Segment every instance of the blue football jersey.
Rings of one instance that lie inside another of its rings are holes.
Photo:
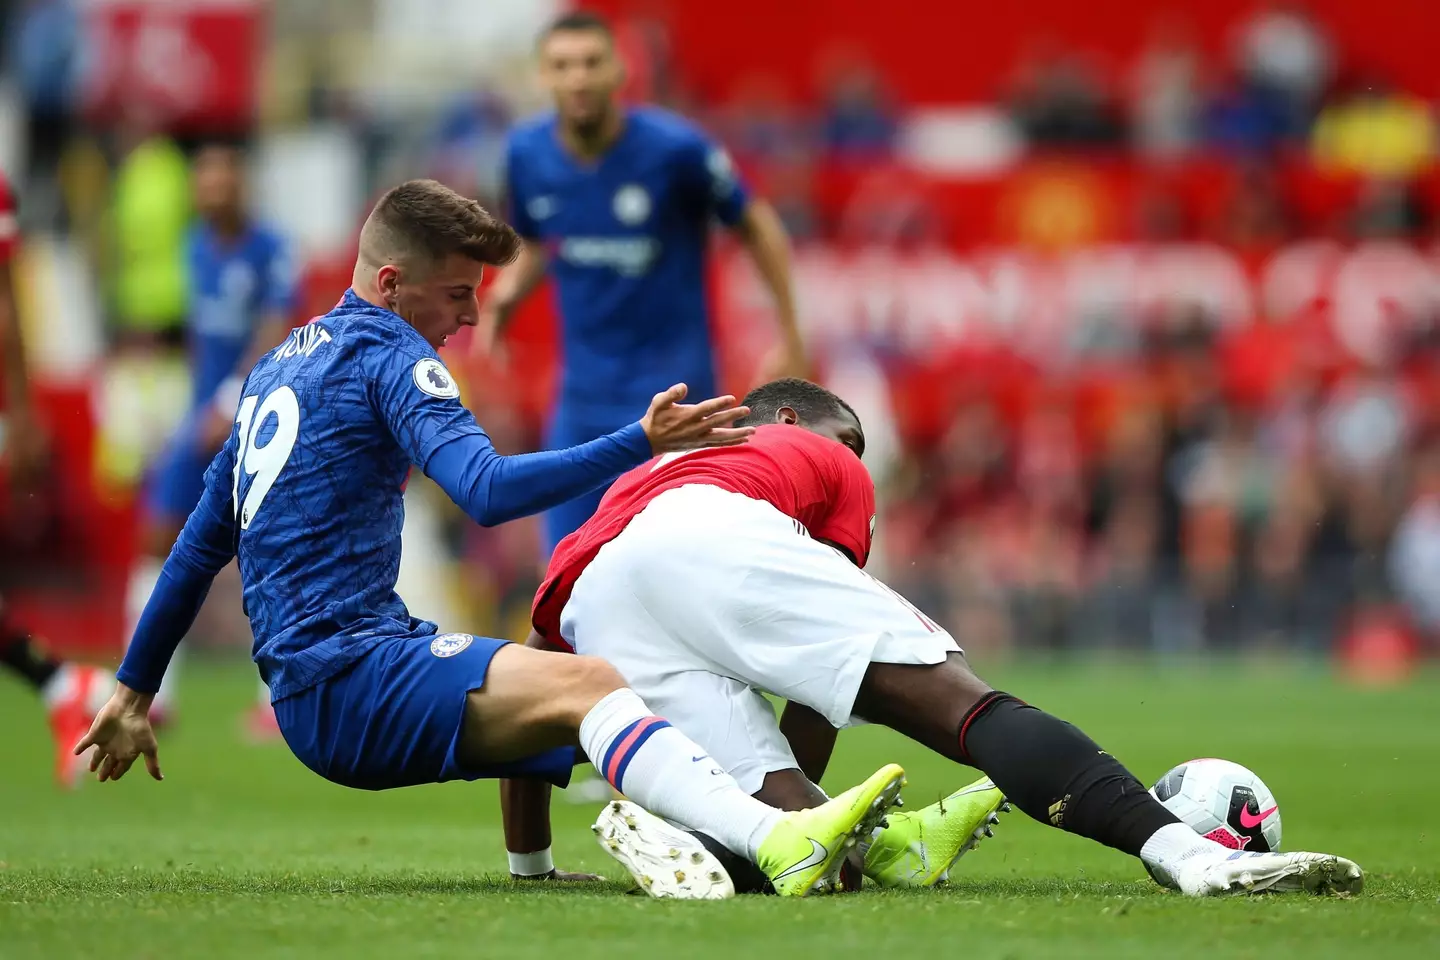
[[[276,233],[261,225],[249,225],[238,239],[222,238],[207,222],[197,222],[185,240],[190,291],[189,337],[195,406],[209,403],[221,382],[234,373],[262,319],[272,313],[288,314],[295,304],[295,268],[286,244]]]
[[[652,441],[639,421],[569,449],[502,457],[459,399],[459,387],[427,341],[402,318],[349,292],[331,312],[298,329],[259,360],[246,379],[231,434],[205,474],[205,488],[162,568],[116,677],[134,690],[154,692],[217,573],[237,555],[254,643],[253,656],[276,701],[327,680],[384,642],[436,634],[436,624],[413,618],[395,591],[400,563],[404,481],[411,465],[419,466],[477,523],[492,525],[539,512],[586,494],[654,456]]]
[[[622,135],[597,162],[580,162],[562,146],[553,113],[532,120],[513,130],[506,155],[511,222],[523,236],[544,246],[558,290],[563,352],[559,416],[599,423],[617,423],[643,412],[654,394],[676,382],[688,382],[695,400],[715,394],[715,374],[707,305],[705,258],[712,219],[735,225],[748,204],[748,194],[725,151],[687,121],[662,109],[627,109]]]
[[[412,618],[395,590],[400,565],[404,483],[412,463],[424,467],[436,450],[451,440],[482,432],[471,413],[460,403],[458,386],[427,341],[399,317],[348,292],[333,311],[292,332],[286,342],[262,358],[247,378],[233,434],[207,475],[207,486],[224,492],[234,514],[234,534],[246,610],[254,636],[254,659],[276,700],[333,675],[387,637],[436,633],[436,624]]]

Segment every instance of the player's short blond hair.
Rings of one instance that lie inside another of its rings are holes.
[[[514,260],[521,248],[522,241],[513,229],[476,202],[433,180],[420,179],[405,182],[386,192],[376,204],[362,228],[360,236],[360,257],[371,265],[404,264],[422,267],[435,264],[456,253],[487,265],[502,266]]]

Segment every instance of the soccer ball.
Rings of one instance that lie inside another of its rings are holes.
[[[1183,822],[1198,833],[1231,849],[1262,852],[1279,851],[1281,840],[1281,816],[1272,793],[1255,773],[1241,765],[1224,759],[1204,758],[1189,761],[1170,770],[1151,789],[1152,794]]]

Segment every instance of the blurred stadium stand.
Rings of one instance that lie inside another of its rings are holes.
[[[975,5],[919,0],[879,6],[854,0],[595,0],[585,6],[613,17],[630,70],[630,96],[682,108],[720,134],[793,231],[803,325],[829,382],[855,399],[876,438],[870,463],[884,500],[878,560],[885,576],[975,648],[1289,649],[1395,659],[1440,645],[1440,167],[1436,162],[1439,85],[1431,0],[1177,1],[1160,13],[1143,0]],[[124,571],[134,547],[131,503],[145,463],[179,411],[173,334],[184,308],[165,309],[166,228],[188,217],[175,160],[208,135],[250,144],[257,205],[307,252],[304,319],[328,308],[348,284],[349,237],[373,194],[402,177],[428,174],[497,204],[499,153],[509,121],[541,106],[529,61],[537,29],[563,5],[543,0],[91,0],[0,3],[7,43],[0,112],[0,164],[18,185],[29,240],[23,258],[24,316],[57,456],[54,503],[27,510],[5,555],[23,607],[63,646],[118,651]],[[535,581],[537,533],[529,523],[476,531],[418,486],[414,506],[445,521],[417,548],[453,557],[453,602],[469,628],[515,635]],[[527,304],[502,370],[450,349],[471,405],[503,450],[533,447],[548,400],[554,350],[549,298]],[[764,298],[743,259],[721,245],[713,262],[716,320],[727,388],[744,391],[771,345]],[[231,596],[207,633],[243,638]]]

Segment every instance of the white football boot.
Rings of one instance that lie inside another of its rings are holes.
[[[1269,892],[1293,892],[1358,894],[1363,889],[1363,873],[1360,867],[1350,860],[1333,855],[1304,852],[1248,852],[1240,851],[1221,857],[1191,856],[1173,867],[1173,884],[1181,893],[1196,897]]]
[[[662,899],[715,900],[731,898],[736,894],[732,880],[717,858],[693,835],[660,819],[630,801],[614,800],[605,805],[592,828],[602,848],[626,868],[643,891],[653,897]]]

